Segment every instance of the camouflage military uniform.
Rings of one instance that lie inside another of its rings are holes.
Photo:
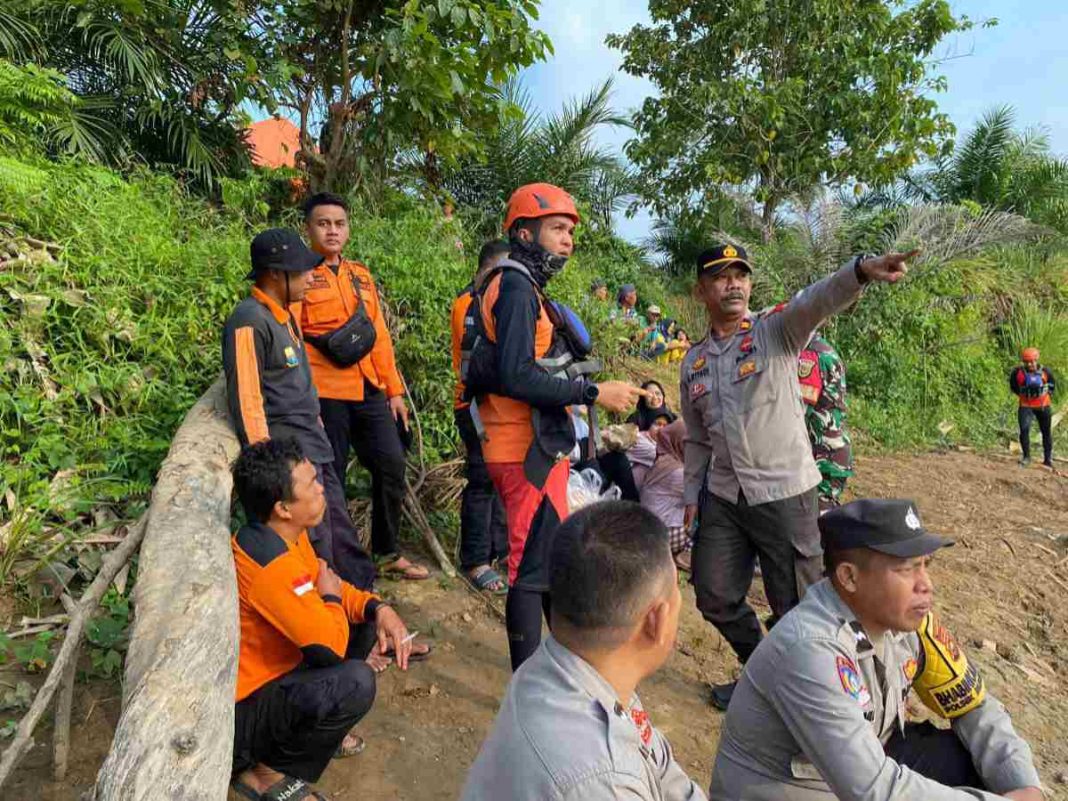
[[[822,479],[818,486],[819,504],[821,511],[839,505],[839,499],[848,478],[854,474],[851,443],[846,427],[847,406],[846,397],[846,368],[836,350],[818,334],[814,334],[800,355],[798,373],[805,405],[805,421],[815,460]]]

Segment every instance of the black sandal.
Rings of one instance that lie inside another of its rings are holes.
[[[263,794],[258,793],[248,785],[236,780],[231,783],[232,789],[240,795],[253,801],[297,801],[331,801],[328,797],[317,791],[309,784],[302,779],[287,776],[273,785]]]

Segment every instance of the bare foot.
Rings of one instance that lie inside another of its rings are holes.
[[[395,560],[380,564],[378,569],[380,574],[385,577],[390,577],[408,580],[424,580],[430,577],[430,570],[422,565],[415,563],[403,556],[398,556]]]
[[[376,674],[384,672],[393,662],[393,658],[378,653],[377,650],[372,650],[365,660]]]
[[[260,762],[252,768],[243,772],[237,777],[236,781],[249,787],[257,793],[262,794],[285,778],[284,774],[274,770]]]

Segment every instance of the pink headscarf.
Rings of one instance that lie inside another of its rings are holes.
[[[663,480],[676,470],[683,468],[684,458],[684,446],[686,435],[685,422],[680,418],[672,423],[657,430],[655,436],[657,451],[656,462],[646,477],[643,486],[651,486]]]

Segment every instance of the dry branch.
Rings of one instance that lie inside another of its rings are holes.
[[[53,740],[53,775],[56,782],[64,781],[68,765],[70,725],[72,710],[78,650],[75,648],[75,653],[62,677],[55,706]],[[76,612],[76,605],[69,595],[62,593],[61,602],[69,614],[73,616]]]
[[[15,767],[33,744],[32,733],[64,677],[68,665],[73,659],[86,624],[97,608],[102,597],[117,573],[138,548],[144,535],[147,517],[143,516],[129,533],[121,545],[108,555],[101,566],[100,570],[81,598],[72,617],[65,638],[50,672],[37,694],[29,710],[18,726],[15,737],[0,759],[0,788],[8,780]]]

